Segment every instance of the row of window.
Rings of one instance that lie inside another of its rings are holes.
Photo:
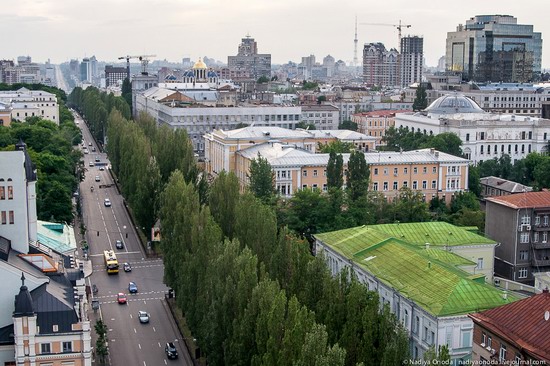
[[[533,138],[533,132],[531,131],[525,132],[527,131],[522,131],[521,134],[521,139],[524,140],[529,139],[527,140],[532,140]],[[478,140],[486,140],[486,136],[487,137],[485,132],[479,132],[478,135]],[[470,141],[470,135],[468,132],[465,136],[465,141]],[[543,140],[547,140],[548,134],[546,131],[543,135]],[[508,134],[506,137],[508,138]],[[504,148],[501,149],[504,150]],[[517,147],[516,150],[517,152]]]
[[[535,225],[537,226],[541,225],[541,217],[542,219],[542,225],[545,226],[549,226],[549,216],[547,215],[542,216],[540,215],[536,215],[535,218]],[[521,218],[521,225],[530,225],[531,223],[531,216],[529,215],[523,215]]]
[[[277,115],[218,115],[206,116],[202,115],[194,116],[178,116],[178,122],[204,122],[202,121],[211,122],[221,122],[225,121],[238,122],[244,121],[245,122],[252,121],[250,122],[259,121],[300,121],[300,115],[282,115]]]
[[[538,243],[541,238],[542,243],[547,243],[548,241],[548,232],[542,232],[542,235],[539,234],[539,232],[534,232],[533,235],[533,243]],[[530,241],[530,233],[528,232],[522,232],[520,235],[520,243],[529,243]]]
[[[389,189],[389,181],[388,183],[387,181],[382,183],[382,191],[388,191]],[[373,191],[379,191],[379,182],[373,182]],[[418,190],[418,181],[413,181],[412,183],[412,187],[410,187],[414,190]],[[399,182],[395,181],[393,183],[392,189],[394,190],[398,190],[399,188],[398,186]],[[431,189],[437,189],[437,181],[433,180],[431,184]],[[428,183],[427,181],[422,181],[422,189],[427,189]],[[403,183],[402,181],[402,187],[408,187],[408,181],[404,181]]]
[[[7,186],[7,199],[9,200],[13,200],[13,186]],[[6,187],[4,186],[0,186],[0,200],[5,200],[6,198]]]
[[[393,171],[393,173],[396,177],[399,173],[399,168],[394,166]],[[379,168],[374,168],[372,173],[376,176],[379,175]],[[423,166],[425,167],[422,167],[422,173],[427,175],[428,171],[428,167]],[[383,175],[388,175],[389,171],[389,168],[383,168]],[[407,175],[408,173],[408,167],[403,167],[403,174]],[[413,167],[413,174],[418,174],[418,167]],[[433,166],[435,167],[432,167],[432,172],[433,174],[437,173],[437,167]],[[453,173],[457,171],[457,168],[459,172],[459,167],[454,167],[453,165]]]
[[[487,334],[486,332],[482,332],[481,346],[491,351],[492,347],[492,339],[491,335]],[[499,351],[499,362],[504,363],[507,359],[507,348],[505,344],[501,344]],[[516,352],[515,357],[515,364],[519,365],[522,364],[522,358],[520,354]],[[480,360],[482,365],[488,365],[493,363],[481,357]]]
[[[51,343],[41,343],[41,354],[51,354],[52,352],[52,347]],[[72,348],[72,344],[71,340],[66,342],[62,342],[62,352],[64,353],[68,353],[72,352],[73,346]]]
[[[9,218],[9,224],[14,224],[14,211],[12,210],[8,211],[2,211],[0,212],[1,220],[1,224],[4,225],[8,224],[8,216]]]
[[[498,145],[495,144],[493,147],[493,152],[494,154],[498,154]],[[480,145],[480,155],[484,155],[484,145]],[[491,145],[487,145],[487,155],[491,155]],[[501,146],[501,154],[505,154],[505,146],[503,143]],[[521,153],[524,154],[525,152],[525,146],[523,143],[521,146]],[[508,144],[507,154],[511,154],[511,144]],[[518,154],[518,144],[515,144],[514,153]],[[528,153],[531,153],[532,149],[532,148],[531,144],[528,144]]]

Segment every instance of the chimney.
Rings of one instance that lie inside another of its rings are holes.
[[[544,289],[543,289],[542,293],[550,293],[549,288],[547,287]]]
[[[430,153],[433,154],[435,153],[435,149],[434,148],[430,148]]]

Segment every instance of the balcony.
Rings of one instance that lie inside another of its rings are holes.
[[[532,266],[550,266],[550,257],[546,256],[545,257],[539,258],[532,258],[531,262]]]
[[[533,242],[532,245],[534,249],[550,249],[550,242]]]

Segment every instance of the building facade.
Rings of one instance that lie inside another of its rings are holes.
[[[480,178],[481,191],[481,195],[482,199],[489,197],[504,196],[512,194],[516,194],[526,192],[530,192],[534,189],[532,187],[526,186],[516,182],[500,178],[498,177],[491,176],[487,177]]]
[[[528,192],[504,196],[486,198],[486,217],[485,232],[487,236],[501,243],[495,253],[495,273],[501,277],[530,285],[534,284],[534,273],[550,271],[550,243],[548,239],[550,231],[550,192],[544,191],[540,192]]]
[[[271,79],[271,54],[258,54],[257,42],[249,36],[244,37],[246,38],[242,38],[241,43],[238,48],[238,52],[236,56],[228,56],[228,64],[229,72],[235,75],[240,75],[239,79],[257,80],[263,76]]]
[[[513,162],[526,157],[530,152],[546,152],[550,135],[550,120],[531,117],[486,113],[470,98],[466,98],[463,94],[451,93],[439,98],[423,111],[412,113],[400,113],[395,116],[395,128],[404,127],[412,131],[435,135],[445,132],[455,133],[462,140],[462,149],[465,156],[476,163],[500,157],[506,154],[510,156]]]
[[[29,90],[25,88],[21,88],[15,91],[0,91],[0,102],[2,102],[9,105],[11,109],[11,118],[15,120],[23,121],[28,117],[40,117],[54,122],[59,125],[59,106],[55,94],[39,90]]]
[[[423,37],[415,36],[405,36],[401,38],[401,53],[400,57],[401,87],[406,87],[414,83],[418,83],[422,81],[423,69]]]
[[[386,145],[382,141],[382,139],[385,135],[386,130],[390,127],[395,126],[395,117],[396,113],[400,113],[411,112],[406,110],[377,110],[377,111],[358,113],[352,114],[351,121],[357,124],[359,132],[369,136],[375,137],[377,145]]]
[[[125,67],[119,67],[110,65],[106,65],[105,68],[105,85],[106,87],[119,85],[127,76],[127,71]]]
[[[376,85],[379,86],[400,86],[399,52],[394,49],[387,50],[382,43],[371,43],[369,44],[365,44],[363,50],[363,79],[366,84],[370,86]]]
[[[550,307],[550,295],[547,288],[541,293],[513,303],[470,315],[474,323],[474,330],[472,356],[472,361],[477,364],[524,365],[545,365],[550,363],[550,337],[545,336],[550,333],[550,319],[548,315]]]
[[[468,364],[472,348],[473,323],[468,314],[484,309],[489,309],[512,302],[515,298],[486,283],[485,274],[491,274],[495,242],[465,229],[441,222],[409,223],[364,226],[315,235],[315,254],[322,253],[332,274],[336,275],[346,268],[352,271],[367,288],[378,293],[381,305],[386,305],[402,324],[409,337],[411,359],[422,360],[425,352],[431,347],[448,346],[453,365]],[[484,270],[481,275],[478,268]]]
[[[310,105],[301,105],[302,113],[302,117],[301,121],[307,124],[313,124],[317,130],[337,130],[339,123],[339,108],[334,105],[330,104],[314,104]]]
[[[530,82],[538,79],[541,73],[542,39],[540,32],[534,32],[532,25],[518,24],[517,18],[509,15],[478,15],[467,20],[465,25],[460,24],[454,32],[447,32],[446,49],[446,69],[452,71],[461,72],[464,80],[503,82]]]

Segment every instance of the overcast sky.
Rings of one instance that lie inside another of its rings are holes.
[[[0,38],[2,42],[0,58],[13,59],[22,55],[30,55],[36,63],[50,59],[54,64],[94,55],[101,61],[113,61],[124,55],[156,54],[158,59],[180,62],[183,56],[194,60],[205,55],[227,63],[227,55],[235,55],[241,38],[249,34],[257,41],[259,53],[271,53],[273,63],[300,62],[302,56],[314,54],[319,61],[328,54],[348,62],[353,59],[354,19],[358,17],[358,57],[361,61],[363,43],[383,42],[387,48],[397,47],[397,31],[392,27],[365,25],[359,23],[379,23],[396,24],[399,20],[413,26],[402,33],[423,36],[427,65],[435,67],[440,56],[444,55],[446,34],[471,17],[480,14],[508,14],[517,17],[520,24],[533,24],[535,31],[542,32],[543,39],[550,33],[549,0],[462,0],[458,1],[438,0],[389,0],[381,1],[359,0],[17,0],[0,7]],[[550,47],[543,44],[543,67],[550,68]]]

